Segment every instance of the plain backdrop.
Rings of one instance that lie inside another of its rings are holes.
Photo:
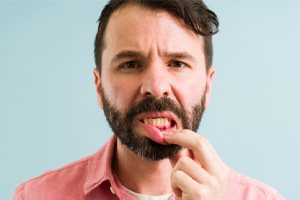
[[[93,153],[103,145],[112,133],[105,119],[102,111],[98,109],[92,71],[94,67],[93,52],[93,44],[97,26],[97,20],[105,1],[44,1],[0,1],[0,200],[11,200],[14,189],[21,183],[46,171],[54,169]],[[214,65],[216,72],[214,79],[211,103],[205,114],[199,132],[210,140],[225,162],[237,171],[253,177],[273,186],[288,199],[299,199],[300,160],[300,122],[299,118],[300,108],[299,80],[300,72],[300,38],[300,1],[255,1],[251,0],[235,1],[219,0],[217,1],[206,1],[207,5],[218,14],[220,21],[220,31],[214,38]]]

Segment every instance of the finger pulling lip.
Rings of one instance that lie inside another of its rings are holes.
[[[144,125],[142,126],[146,133],[146,137],[147,137],[155,142],[156,142],[163,145],[171,145],[165,141],[163,136],[165,133],[170,134],[174,134],[172,133],[176,132],[176,127],[165,130],[161,130],[158,128],[154,126],[148,125]]]
[[[138,119],[140,123],[139,124],[142,129],[145,133],[146,137],[147,137],[156,142],[164,145],[168,145],[169,144],[164,141],[163,134],[165,133],[170,134],[174,134],[177,130],[181,129],[181,123],[180,123],[178,118],[176,115],[169,111],[164,111],[166,112],[158,112],[144,113],[138,116],[137,119]]]

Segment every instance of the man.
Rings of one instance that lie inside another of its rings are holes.
[[[95,42],[95,51],[96,69],[94,70],[95,82],[99,105],[103,109],[108,122],[114,131],[114,136],[95,154],[57,170],[49,172],[23,184],[17,189],[14,199],[42,200],[55,199],[84,199],[88,200],[105,199],[209,199],[248,200],[283,199],[277,192],[262,183],[241,175],[231,169],[223,162],[207,139],[196,133],[204,110],[208,106],[211,90],[212,79],[215,71],[212,66],[212,49],[211,36],[217,32],[218,26],[217,16],[205,6],[201,0],[177,0],[153,1],[133,0],[121,1],[112,0],[106,5],[100,17],[98,31]]]

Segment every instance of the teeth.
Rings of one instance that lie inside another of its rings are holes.
[[[157,121],[157,125],[162,125],[162,120],[164,119],[158,118],[160,119],[156,120]]]
[[[153,125],[154,125],[154,122],[152,118],[148,118],[148,124]]]
[[[169,119],[165,118],[146,118],[143,120],[145,124],[149,125],[160,126],[169,126],[170,124],[170,123]]]
[[[148,121],[147,117],[145,120],[144,118],[144,122],[147,126],[149,124]]]
[[[156,126],[159,124],[159,119],[152,119],[153,124]]]
[[[165,117],[163,120],[163,124],[167,124],[168,122],[168,121]]]

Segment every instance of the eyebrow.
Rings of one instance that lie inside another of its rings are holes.
[[[140,53],[136,51],[126,50],[124,51],[122,51],[115,55],[112,60],[111,63],[113,63],[121,59],[128,58],[144,58],[144,56]]]
[[[190,54],[187,52],[166,52],[164,55],[164,56],[169,57],[175,59],[185,59],[189,60],[193,62],[197,62],[196,61],[195,57]]]
[[[137,58],[144,59],[145,57],[143,54],[137,51],[127,50],[123,51],[122,51],[115,55],[112,60],[111,63],[117,62],[118,60],[126,58]],[[164,55],[162,56],[167,57],[175,59],[185,59],[189,60],[193,62],[197,62],[196,61],[195,57],[190,54],[186,52],[166,52],[162,54]]]

